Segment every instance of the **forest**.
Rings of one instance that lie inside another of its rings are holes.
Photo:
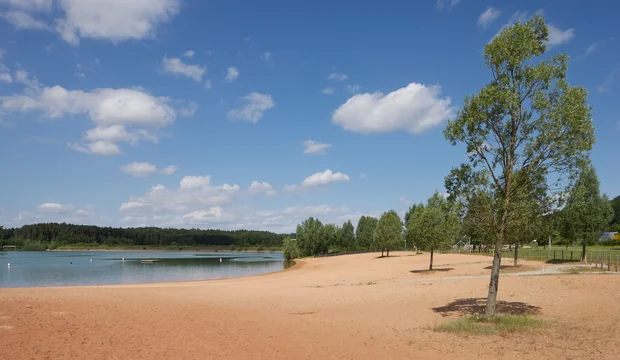
[[[0,246],[9,245],[14,245],[23,250],[38,250],[55,249],[55,247],[81,244],[113,246],[155,246],[202,245],[252,247],[279,247],[289,234],[278,234],[266,231],[238,230],[233,231],[217,230],[185,229],[151,227],[123,228],[104,227],[84,225],[75,225],[63,223],[42,223],[23,226],[19,228],[0,228]]]

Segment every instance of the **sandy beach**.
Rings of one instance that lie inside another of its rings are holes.
[[[294,267],[278,273],[235,279],[191,282],[91,287],[0,289],[0,359],[304,359],[618,359],[620,355],[620,276],[589,274],[543,274],[554,265],[523,261],[520,269],[507,268],[500,283],[500,308],[508,312],[537,314],[551,323],[545,328],[509,336],[468,336],[434,332],[432,328],[438,324],[477,310],[477,299],[485,298],[491,258],[471,255],[436,255],[436,272],[424,272],[428,265],[428,255],[397,253],[389,258],[377,258],[377,253],[302,260]],[[513,276],[520,271],[532,276]]]

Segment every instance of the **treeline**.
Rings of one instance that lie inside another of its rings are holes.
[[[82,225],[75,225],[63,223],[43,223],[39,224],[27,225],[20,228],[14,228],[0,229],[0,245],[14,245],[21,248],[36,250],[54,249],[59,246],[82,244],[93,244],[111,246],[155,246],[186,245],[249,246],[259,246],[268,247],[281,246],[283,240],[290,234],[280,234],[264,231],[240,230],[231,231],[217,230],[184,229],[149,227],[127,228],[119,228]]]

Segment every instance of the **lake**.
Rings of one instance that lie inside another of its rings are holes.
[[[0,253],[0,288],[18,287],[66,286],[124,284],[220,279],[261,274],[282,270],[287,266],[281,253],[206,252],[183,252],[145,251],[139,252],[105,251],[55,252],[30,252],[6,251]]]

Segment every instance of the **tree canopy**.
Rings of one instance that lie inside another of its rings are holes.
[[[389,257],[389,250],[401,247],[403,240],[403,225],[397,213],[394,210],[390,210],[383,213],[377,224],[373,237],[376,248],[380,248],[382,251],[386,250]]]
[[[497,202],[496,216],[498,227],[495,238],[495,250],[486,309],[486,315],[493,315],[495,311],[501,260],[501,250],[506,238],[513,203],[527,197],[531,179],[536,179],[544,186],[559,183],[569,171],[586,161],[595,139],[590,107],[587,102],[587,92],[584,87],[570,85],[566,79],[569,58],[561,52],[545,59],[537,59],[547,51],[548,29],[542,17],[537,16],[523,23],[519,22],[506,28],[485,47],[484,58],[492,79],[479,93],[465,98],[464,103],[456,118],[450,121],[444,131],[445,137],[454,145],[461,143],[466,146],[469,163],[453,170],[446,181],[446,187],[451,196],[459,196],[459,191],[473,186],[468,181],[474,179],[486,185]]]

